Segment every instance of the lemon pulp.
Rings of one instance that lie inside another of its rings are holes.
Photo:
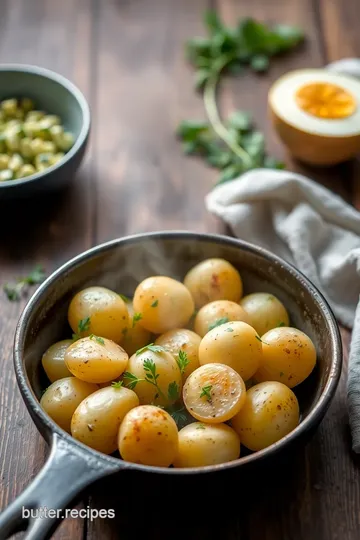
[[[302,86],[296,93],[296,101],[298,106],[304,111],[318,118],[331,119],[342,119],[350,116],[356,111],[356,101],[352,94],[343,88],[334,84],[326,82],[315,82]]]

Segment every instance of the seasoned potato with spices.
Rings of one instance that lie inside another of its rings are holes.
[[[243,297],[239,303],[248,315],[249,321],[245,321],[252,325],[260,336],[261,336],[273,328],[283,326],[289,326],[289,316],[285,307],[276,296],[268,293],[258,292],[260,293],[253,293]]]
[[[228,300],[238,302],[242,295],[243,289],[242,280],[239,273],[230,263],[223,259],[217,258],[202,261],[192,268],[186,275],[184,281],[185,285],[191,293],[197,309],[210,302],[217,300]]]
[[[194,328],[195,332],[202,337],[214,328],[230,321],[242,321],[250,324],[250,319],[246,312],[238,303],[226,300],[217,300],[219,301],[214,301],[207,304],[200,309],[196,315],[195,319]]]
[[[200,336],[188,329],[177,329],[175,330],[171,330],[163,334],[156,339],[155,344],[162,346],[173,355],[179,366],[182,373],[183,384],[191,373],[200,366],[198,353],[201,340]]]
[[[143,405],[135,408],[128,412],[120,426],[118,438],[118,446],[121,457],[126,461],[145,465],[149,465],[161,467],[167,467],[172,464],[177,454],[178,448],[178,432],[176,424],[170,415],[165,411],[157,407],[149,405]]]

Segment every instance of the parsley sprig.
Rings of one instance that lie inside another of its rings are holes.
[[[182,350],[179,350],[178,356],[176,360],[180,370],[181,374],[183,375],[187,366],[188,366],[190,362],[189,360],[186,352]]]
[[[38,265],[26,276],[18,279],[14,282],[9,282],[4,285],[3,288],[4,291],[10,301],[19,301],[23,293],[27,292],[29,286],[39,284],[43,282],[46,276],[44,269],[41,265]]]
[[[211,395],[212,385],[207,385],[201,388],[200,398],[205,397],[207,401],[211,401]]]
[[[208,38],[199,37],[189,40],[186,45],[187,57],[195,69],[195,87],[202,91],[205,108],[209,122],[184,121],[179,125],[177,133],[182,142],[184,153],[203,156],[210,166],[220,169],[221,173],[218,183],[228,182],[243,172],[259,167],[272,168],[283,168],[284,164],[266,154],[264,135],[254,128],[251,117],[246,111],[235,111],[225,123],[221,120],[216,99],[218,83],[223,75],[241,73],[247,66],[257,73],[267,71],[272,57],[291,50],[303,40],[303,33],[295,26],[279,25],[271,27],[249,18],[240,20],[235,28],[226,27],[214,11],[208,11],[205,15],[205,23],[208,33]]]
[[[81,338],[82,337],[81,333],[86,332],[90,329],[90,325],[91,321],[90,316],[89,316],[80,320],[78,324],[78,331],[72,335],[72,339],[75,341]]]

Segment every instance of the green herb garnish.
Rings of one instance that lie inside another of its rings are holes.
[[[104,339],[93,334],[92,334],[88,337],[93,340],[94,340],[100,344],[103,345],[105,345],[105,343]]]
[[[114,388],[118,389],[122,387],[123,386],[123,382],[121,381],[115,381],[113,382],[112,382],[111,386]]]
[[[189,360],[186,352],[182,350],[179,350],[178,356],[177,359],[177,363],[179,367],[181,374],[184,374],[185,370],[187,366],[190,362]]]
[[[152,309],[153,308],[157,307],[159,302],[157,298],[151,305]]]
[[[168,387],[168,394],[167,398],[161,389],[158,384],[158,379],[160,375],[158,374],[156,369],[156,365],[153,360],[148,358],[144,360],[143,365],[145,373],[145,378],[139,378],[135,375],[130,372],[125,372],[123,376],[127,381],[126,386],[130,389],[134,389],[139,382],[146,382],[152,385],[156,388],[156,393],[154,397],[154,401],[160,397],[166,402],[168,399],[172,401],[177,400],[180,394],[180,389],[175,381],[171,382]]]
[[[210,331],[219,326],[228,322],[229,322],[229,318],[227,317],[224,317],[217,319],[215,322],[209,325],[208,330]]]
[[[75,341],[81,338],[81,334],[84,332],[88,331],[90,327],[90,316],[87,317],[82,319],[81,319],[78,324],[78,332],[72,335],[72,339]]]
[[[136,355],[139,355],[145,351],[149,350],[156,353],[160,353],[165,351],[167,350],[163,347],[159,345],[155,345],[154,343],[151,343],[143,347],[136,351]]]
[[[250,115],[246,112],[236,111],[225,123],[221,120],[216,101],[217,86],[223,74],[233,74],[241,72],[247,66],[256,72],[263,72],[268,69],[271,57],[291,50],[303,40],[303,34],[297,27],[281,25],[271,27],[249,18],[240,20],[235,28],[227,28],[214,11],[208,11],[205,15],[205,23],[209,37],[190,39],[186,45],[187,57],[195,69],[195,85],[197,89],[202,90],[205,108],[209,122],[183,121],[176,132],[182,141],[184,153],[202,156],[209,165],[222,171],[218,183],[226,182],[247,171],[258,167],[273,168],[284,168],[284,164],[266,154],[263,134],[254,129]]]
[[[285,323],[284,322],[280,322],[277,326],[277,328],[281,327],[285,327]]]
[[[134,328],[136,323],[142,319],[142,314],[140,313],[134,313],[132,321],[132,327]]]
[[[268,343],[267,343],[261,339],[257,334],[255,337],[255,338],[262,343],[268,345]]]
[[[205,425],[201,423],[199,423],[196,427],[196,429],[205,429]]]
[[[121,298],[125,303],[129,303],[131,302],[131,298],[127,297],[127,296],[120,293],[119,294],[119,295]]]
[[[16,282],[9,282],[4,285],[3,288],[4,291],[10,301],[16,301],[20,300],[22,294],[27,290],[28,286],[39,284],[43,282],[46,276],[43,267],[38,264],[28,275],[22,278],[17,279]]]
[[[208,385],[201,388],[200,398],[205,397],[206,397],[207,401],[211,401],[211,393],[212,385]]]
[[[180,392],[180,390],[178,384],[174,381],[168,385],[168,396],[169,400],[174,401],[175,401],[178,399]]]

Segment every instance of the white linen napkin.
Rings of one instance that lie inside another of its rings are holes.
[[[360,237],[360,213],[335,194],[306,177],[289,171],[258,169],[245,173],[233,181],[218,186],[207,195],[205,202],[208,210],[223,219],[230,227],[237,237],[259,245],[275,253],[296,266],[314,283],[327,299],[340,323],[353,329],[349,359],[347,396],[350,428],[352,433],[353,450],[360,454]],[[345,59],[329,65],[327,69],[360,78],[360,59]]]

